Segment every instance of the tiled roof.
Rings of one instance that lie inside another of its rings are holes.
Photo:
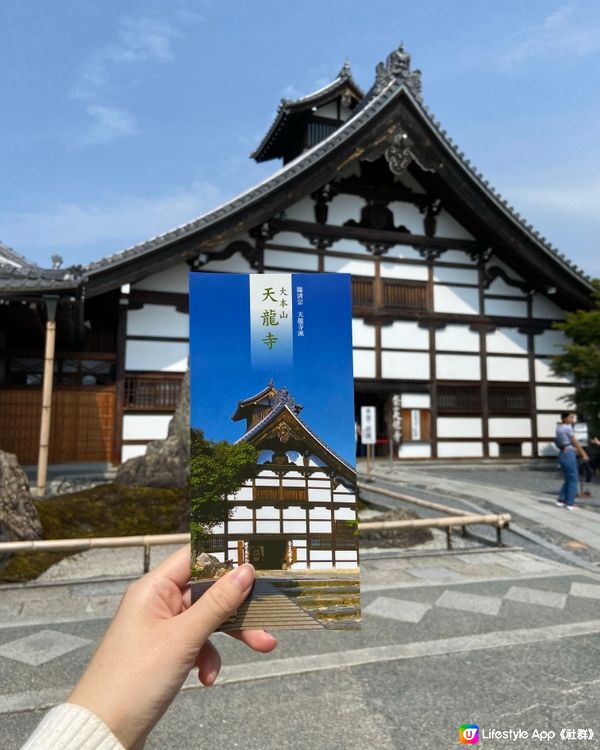
[[[39,268],[36,264],[28,260],[23,256],[17,253],[11,248],[0,241],[0,266],[11,266],[21,268]]]

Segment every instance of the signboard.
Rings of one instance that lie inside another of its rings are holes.
[[[376,408],[373,406],[363,406],[361,409],[361,441],[363,445],[374,445],[376,442]]]
[[[582,447],[587,447],[589,444],[589,431],[587,423],[574,423],[573,428],[575,437]]]
[[[401,403],[401,394],[394,394],[392,398],[392,438],[395,443],[400,443],[402,439],[402,426]]]

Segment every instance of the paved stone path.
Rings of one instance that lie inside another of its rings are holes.
[[[361,747],[406,748],[404,731],[421,732],[419,749],[456,747],[459,723],[497,719],[497,704],[520,692],[520,682],[527,683],[527,671],[515,677],[508,692],[502,676],[535,660],[545,690],[557,680],[570,680],[567,690],[581,691],[589,702],[600,693],[600,681],[590,685],[586,669],[592,658],[588,641],[600,635],[600,576],[519,551],[500,550],[412,555],[388,550],[368,554],[361,565],[363,622],[361,631],[339,632],[323,629],[313,633],[285,631],[278,633],[279,647],[271,655],[257,655],[221,633],[214,636],[225,665],[216,690],[200,690],[194,674],[150,739],[147,748],[228,748]],[[93,652],[117,604],[126,582],[114,581],[3,590],[0,599],[0,746],[5,750],[16,750],[39,719],[41,710],[64,699]],[[532,722],[537,714],[531,693],[508,711],[512,722]],[[597,715],[581,707],[576,719],[600,732]],[[554,695],[551,699],[554,721],[574,720]],[[576,673],[566,654],[582,655]],[[453,689],[446,684],[447,669],[456,676]],[[456,699],[468,685],[469,698]],[[428,706],[428,695],[437,696],[435,705]],[[483,697],[492,693],[482,714]],[[404,704],[406,690],[413,700]],[[553,659],[545,659],[550,647]]]

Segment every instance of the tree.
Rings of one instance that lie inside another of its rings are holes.
[[[564,332],[572,342],[564,346],[564,352],[552,358],[552,370],[556,375],[573,377],[576,385],[576,394],[569,400],[585,418],[589,425],[592,434],[597,434],[600,424],[600,278],[593,281],[594,289],[593,296],[596,306],[591,310],[578,310],[567,314],[566,321],[559,323],[555,323],[553,327]]]
[[[213,527],[221,523],[230,516],[231,510],[226,495],[236,493],[246,481],[256,476],[258,472],[257,458],[258,452],[254,446],[246,442],[232,444],[225,441],[216,442],[206,439],[201,429],[191,429],[190,484],[192,547],[196,553]]]

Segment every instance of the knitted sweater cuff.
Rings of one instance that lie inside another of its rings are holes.
[[[55,707],[48,712],[30,737],[23,746],[21,750],[124,750],[122,745],[106,725],[96,716],[85,708],[74,704],[65,703]]]

